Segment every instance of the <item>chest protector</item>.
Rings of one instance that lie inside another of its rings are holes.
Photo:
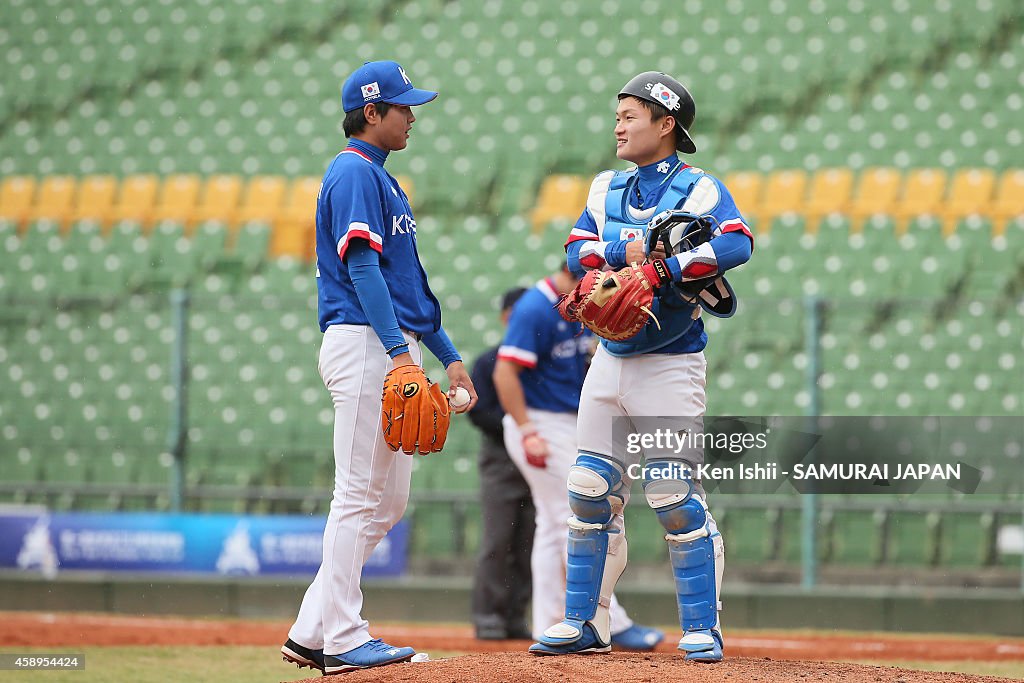
[[[660,212],[672,209],[683,209],[699,215],[710,213],[718,204],[718,186],[698,168],[685,167],[673,176],[667,189],[656,206],[640,210],[629,205],[629,197],[636,195],[637,171],[607,171],[597,176],[593,182],[587,205],[595,221],[601,240],[645,239],[648,221]],[[731,317],[736,311],[736,296],[723,275],[710,280],[692,297],[684,298],[677,287],[670,285],[659,288],[652,310],[661,327],[650,321],[636,336],[621,342],[602,342],[611,354],[629,356],[654,351],[683,337],[699,317],[702,309],[718,317]]]

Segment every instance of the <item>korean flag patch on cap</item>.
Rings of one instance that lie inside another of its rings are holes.
[[[662,83],[658,82],[653,85],[650,92],[652,97],[658,102],[670,110],[674,110],[678,108],[679,104],[679,96]]]
[[[361,92],[363,96],[364,100],[372,99],[380,95],[380,89],[378,83],[375,81],[361,87]]]

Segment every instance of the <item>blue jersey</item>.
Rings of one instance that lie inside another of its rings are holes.
[[[408,331],[425,334],[438,330],[441,324],[440,305],[430,289],[417,252],[415,221],[406,195],[395,179],[383,168],[386,152],[359,140],[351,140],[348,148],[338,154],[327,169],[317,198],[316,235],[317,273],[320,327],[323,332],[332,324],[369,324],[354,289],[344,256],[352,240],[363,239],[380,255],[380,269],[387,285],[399,326]]]
[[[555,308],[559,297],[550,279],[545,279],[523,294],[512,309],[505,337],[498,351],[497,359],[513,362],[525,368],[519,374],[527,406],[534,409],[556,412],[577,412],[587,365],[590,333],[581,334],[581,324],[565,322]]]
[[[649,220],[662,210],[681,208],[699,215],[711,215],[717,222],[716,234],[741,233],[753,240],[752,234],[723,182],[698,168],[685,165],[674,154],[659,162],[625,172],[606,171],[598,175],[592,183],[587,205],[571,232],[566,244],[567,248],[575,242],[582,242],[582,248],[575,250],[580,266],[587,268],[619,268],[625,266],[623,240],[642,239]],[[683,303],[673,294],[656,298],[654,310],[662,329],[649,325],[635,337],[625,342],[600,342],[614,355],[634,355],[640,353],[693,353],[703,350],[707,343],[707,336],[696,306]]]

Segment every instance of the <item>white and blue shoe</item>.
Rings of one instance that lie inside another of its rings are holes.
[[[606,653],[611,651],[611,644],[602,642],[592,624],[573,619],[568,619],[551,627],[545,631],[540,640],[529,648],[529,652],[536,655],[553,655]]]
[[[611,635],[611,643],[614,648],[638,651],[652,651],[664,638],[664,633],[657,629],[634,624],[624,631]]]
[[[723,658],[723,640],[720,632],[716,629],[701,629],[686,632],[679,642],[677,649],[686,653],[684,660],[709,663],[720,662]]]
[[[396,647],[388,644],[379,639],[374,639],[358,647],[338,655],[324,655],[324,663],[323,674],[329,675],[386,665],[410,660],[417,652],[411,647]]]

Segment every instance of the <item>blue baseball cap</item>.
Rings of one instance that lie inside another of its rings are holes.
[[[376,102],[410,106],[421,105],[431,101],[437,97],[438,93],[414,88],[404,69],[394,61],[367,62],[352,73],[342,86],[342,100],[343,108],[346,113],[361,108],[366,104]]]

